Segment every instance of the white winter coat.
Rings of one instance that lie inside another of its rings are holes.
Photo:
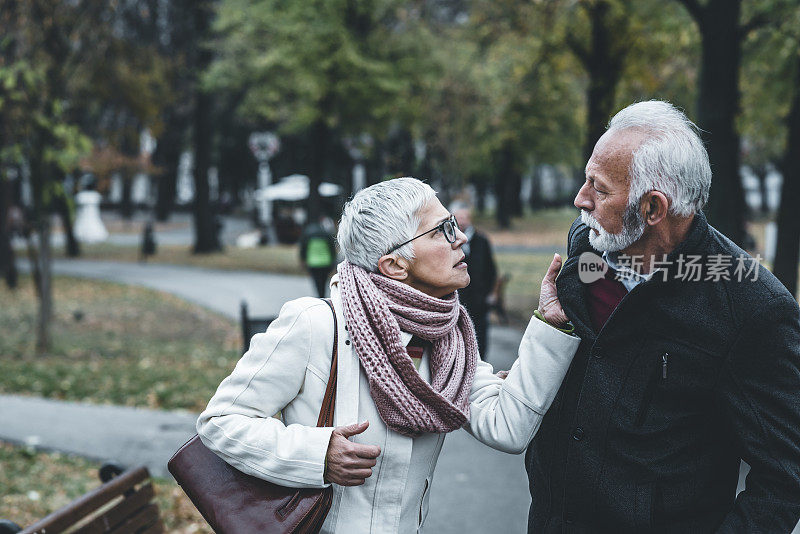
[[[295,487],[324,487],[324,465],[332,428],[315,428],[330,369],[333,339],[333,319],[329,306],[320,299],[305,297],[286,303],[266,332],[254,336],[248,349],[230,376],[224,380],[198,420],[197,429],[202,441],[230,464],[243,472],[281,485]],[[331,283],[332,300],[337,314],[339,343],[337,385],[334,424],[338,426],[369,420],[368,430],[350,439],[356,442],[380,446],[381,453],[371,475],[362,486],[334,486],[334,501],[322,530],[326,533],[405,533],[421,531],[427,512],[431,480],[445,434],[425,434],[413,439],[386,428],[369,393],[368,382],[350,342],[335,275]],[[533,317],[524,334],[517,359],[505,381],[495,376],[491,365],[479,360],[470,397],[470,422],[465,428],[481,442],[508,453],[521,453],[530,442],[555,395],[581,340],[563,333]],[[427,382],[430,378],[427,350],[418,371]],[[407,344],[413,336],[402,332],[402,341]],[[272,417],[281,411],[282,420]]]

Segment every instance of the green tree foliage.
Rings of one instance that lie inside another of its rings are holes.
[[[436,76],[432,76],[420,102],[425,112],[418,124],[418,135],[427,142],[430,166],[445,185],[458,185],[467,180],[476,184],[481,191],[493,185],[500,205],[497,211],[501,225],[510,224],[508,217],[521,209],[519,190],[522,175],[532,162],[577,164],[579,153],[575,148],[581,134],[581,82],[578,78],[580,68],[558,40],[564,29],[557,16],[558,3],[477,2],[470,3],[470,9],[447,21],[434,25],[428,35],[433,60],[440,66]]]
[[[29,176],[33,201],[30,207],[29,228],[38,235],[38,250],[31,249],[34,278],[40,300],[36,347],[45,352],[50,344],[48,328],[52,304],[50,281],[50,211],[55,209],[63,214],[69,229],[69,203],[63,191],[63,175],[77,169],[82,158],[90,153],[93,140],[138,154],[138,129],[144,126],[156,127],[157,105],[164,95],[162,62],[155,58],[143,57],[140,44],[129,30],[132,20],[146,12],[140,2],[135,10],[131,2],[98,2],[92,1],[52,2],[45,0],[3,0],[0,9],[2,39],[0,45],[0,123],[3,133],[0,149],[0,165],[5,176],[9,169],[24,169]]]
[[[784,8],[782,15],[774,24],[767,25],[749,39],[746,44],[747,50],[743,91],[744,111],[741,118],[741,129],[750,141],[751,153],[745,156],[755,168],[764,162],[772,162],[783,175],[780,204],[777,216],[778,231],[773,271],[794,296],[798,292],[798,263],[800,259],[800,220],[797,216],[797,204],[800,200],[800,6],[793,6],[788,10]]]
[[[79,129],[65,118],[65,108],[61,45],[64,35],[56,23],[59,7],[35,0],[20,1],[6,3],[3,10],[4,36],[0,74],[3,90],[0,110],[4,134],[3,145],[0,154],[4,168],[28,166],[33,200],[30,212],[30,227],[38,236],[39,250],[30,249],[34,278],[39,298],[39,309],[37,325],[37,350],[46,351],[50,344],[49,324],[52,307],[52,297],[50,263],[50,235],[49,206],[59,191],[58,175],[75,167],[81,154],[89,148],[88,139],[80,133]]]
[[[744,224],[746,208],[740,174],[740,133],[736,126],[736,119],[740,110],[740,83],[743,43],[755,29],[780,20],[783,13],[797,3],[790,0],[677,0],[694,19],[702,39],[700,68],[697,97],[697,124],[703,131],[714,176],[714,183],[706,210],[710,220],[718,229],[737,243],[743,243],[745,236]]]
[[[325,174],[334,140],[345,136],[366,133],[385,134],[389,123],[407,115],[403,105],[410,84],[406,76],[415,66],[414,58],[405,57],[406,42],[403,38],[404,11],[393,1],[317,0],[302,2],[283,2],[276,0],[226,0],[220,4],[215,28],[220,37],[215,46],[217,57],[207,74],[207,87],[243,94],[239,108],[243,116],[267,120],[287,134],[307,129],[312,135],[310,217],[315,217],[319,203],[317,188]]]

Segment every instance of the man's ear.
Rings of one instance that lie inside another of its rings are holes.
[[[653,190],[644,195],[643,199],[642,199],[644,211],[644,220],[647,225],[654,226],[663,220],[667,216],[669,208],[669,202],[667,198],[662,192]]]
[[[378,271],[385,276],[392,279],[400,281],[407,279],[409,275],[408,271],[409,263],[407,260],[399,256],[392,254],[388,254],[381,257],[378,262]]]

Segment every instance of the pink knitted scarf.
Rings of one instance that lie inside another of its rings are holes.
[[[415,436],[425,433],[446,433],[462,427],[469,419],[469,396],[477,365],[478,351],[473,325],[464,307],[459,304],[457,293],[443,299],[433,297],[402,283],[345,262],[338,267],[345,320],[357,354],[368,379],[371,395],[383,420],[389,428],[404,435]],[[401,330],[431,342],[433,347],[430,359],[431,379],[430,385],[421,378],[401,341]]]

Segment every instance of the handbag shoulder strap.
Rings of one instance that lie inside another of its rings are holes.
[[[331,310],[333,316],[334,326],[334,336],[330,374],[319,415],[317,423],[317,427],[328,427],[333,426],[334,410],[337,385],[338,339],[338,324],[335,310],[330,299],[322,299],[327,303]]]

